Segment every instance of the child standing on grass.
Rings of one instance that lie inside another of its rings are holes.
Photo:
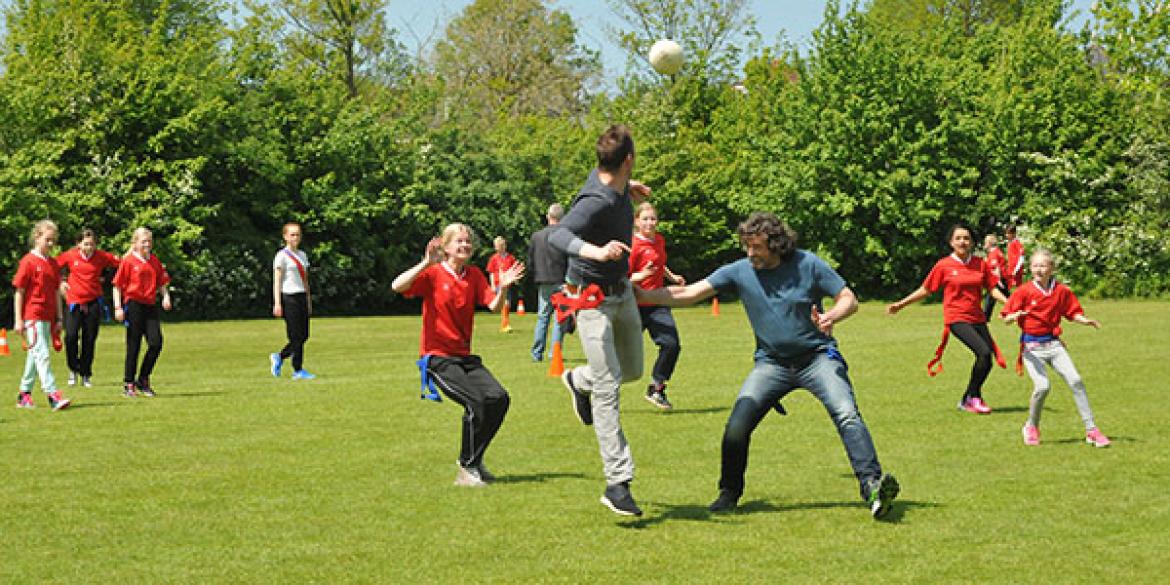
[[[147,227],[139,227],[134,231],[130,249],[123,258],[113,280],[113,292],[116,320],[127,323],[126,354],[124,372],[124,396],[133,397],[139,394],[153,398],[156,394],[150,382],[150,377],[163,346],[160,316],[155,300],[160,290],[162,294],[162,308],[169,311],[172,306],[171,299],[167,285],[170,281],[169,275],[157,256],[152,254],[152,233]],[[147,341],[147,349],[139,370],[138,357],[143,336]]]
[[[108,313],[103,295],[102,282],[103,271],[108,268],[116,269],[119,264],[118,258],[111,253],[98,249],[96,233],[86,228],[80,234],[76,246],[58,256],[56,260],[61,270],[68,272],[65,297],[65,348],[69,371],[68,384],[73,385],[79,382],[86,388],[92,387],[94,351],[103,312]]]
[[[509,269],[517,263],[517,259],[507,251],[507,244],[505,238],[497,236],[492,243],[496,252],[490,257],[486,267],[492,289],[497,290],[501,288],[499,283],[503,272]],[[507,291],[503,304],[500,331],[504,333],[511,333],[513,330],[509,323],[509,315],[512,298],[511,291]]]
[[[952,250],[951,254],[938,260],[919,288],[904,298],[887,306],[887,314],[894,315],[908,305],[918,301],[941,289],[943,293],[944,330],[942,340],[936,351],[936,356],[928,365],[928,371],[932,376],[941,370],[941,360],[949,335],[953,333],[976,357],[966,389],[958,405],[958,409],[977,414],[989,414],[991,409],[982,398],[982,388],[991,370],[993,357],[1004,367],[1002,358],[987,327],[987,320],[980,305],[984,289],[997,301],[1007,303],[1007,298],[996,287],[997,280],[985,262],[972,254],[973,240],[970,229],[962,225],[954,225],[949,230],[947,240]],[[932,369],[938,363],[939,370]]]
[[[1003,312],[1005,322],[1016,322],[1021,330],[1021,357],[1034,385],[1029,408],[1029,416],[1022,430],[1025,445],[1040,445],[1039,425],[1044,402],[1050,389],[1046,366],[1051,366],[1065,381],[1072,391],[1074,400],[1086,430],[1086,442],[1097,447],[1108,447],[1112,441],[1097,428],[1082,379],[1060,339],[1062,318],[1096,328],[1101,326],[1096,319],[1087,318],[1077,298],[1070,288],[1054,279],[1055,261],[1048,251],[1039,250],[1031,256],[1030,267],[1034,279],[1013,292]]]
[[[665,239],[657,231],[658,217],[654,206],[649,202],[643,202],[639,205],[635,218],[635,232],[633,236],[630,256],[629,279],[632,284],[644,290],[651,291],[663,287],[667,279],[674,285],[685,285],[685,279],[673,273],[666,265],[667,258]],[[642,329],[648,331],[658,348],[658,355],[652,371],[652,382],[648,387],[644,398],[661,409],[669,410],[673,407],[666,395],[666,385],[672,376],[681,351],[678,331],[670,307],[639,303],[638,308],[640,314]]]
[[[392,283],[393,290],[408,297],[422,297],[423,303],[420,345],[420,367],[424,383],[433,383],[442,393],[465,409],[462,421],[462,440],[455,486],[480,487],[495,479],[484,465],[484,454],[502,424],[510,404],[509,395],[483,364],[479,356],[471,354],[471,343],[476,305],[484,305],[494,312],[505,302],[508,288],[523,277],[524,265],[517,263],[502,271],[497,282],[499,289],[494,291],[480,270],[469,263],[473,248],[473,233],[465,224],[452,223],[443,230],[441,238],[432,239],[428,244],[423,259],[416,265],[397,276]]]
[[[50,254],[56,243],[58,228],[53,221],[45,219],[36,223],[30,235],[30,251],[20,260],[17,272],[12,281],[14,289],[14,330],[23,335],[28,347],[25,367],[21,381],[17,404],[18,408],[35,408],[31,393],[35,378],[39,377],[42,390],[48,398],[52,410],[57,411],[68,407],[71,401],[60,394],[56,387],[56,381],[51,369],[50,339],[58,335],[61,327],[60,269]]]
[[[282,232],[286,247],[277,252],[274,260],[273,291],[273,315],[284,319],[286,326],[287,343],[281,351],[270,355],[271,374],[279,378],[284,360],[291,358],[294,370],[292,380],[314,380],[314,375],[303,369],[304,344],[309,337],[309,320],[313,310],[308,275],[309,260],[305,252],[299,249],[302,238],[302,228],[299,223],[290,222],[284,225]]]

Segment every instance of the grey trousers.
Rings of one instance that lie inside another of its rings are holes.
[[[588,364],[572,369],[573,382],[578,389],[591,395],[593,422],[607,483],[611,485],[634,479],[634,464],[630,448],[620,424],[620,387],[623,382],[631,382],[640,379],[643,373],[643,343],[640,317],[632,290],[628,283],[623,294],[616,297],[607,297],[597,309],[580,310],[577,315],[577,332]]]
[[[1026,345],[1023,354],[1024,365],[1032,380],[1034,387],[1030,402],[1028,424],[1038,427],[1044,402],[1051,387],[1047,374],[1046,365],[1050,365],[1065,381],[1072,390],[1074,401],[1087,431],[1096,427],[1084,384],[1067,351],[1058,339],[1044,343]]]

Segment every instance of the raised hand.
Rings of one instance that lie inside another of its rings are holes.
[[[525,271],[525,265],[519,262],[500,273],[499,285],[501,288],[510,286],[518,282],[523,278]]]

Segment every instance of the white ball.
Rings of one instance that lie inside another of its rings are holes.
[[[649,61],[652,67],[658,72],[665,75],[671,75],[675,74],[682,68],[684,61],[683,49],[677,42],[667,39],[655,41],[649,52]]]

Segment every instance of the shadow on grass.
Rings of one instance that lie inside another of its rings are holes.
[[[1015,413],[1028,412],[1029,408],[1026,406],[1009,406],[1005,407],[996,407],[992,413]]]
[[[546,473],[518,474],[501,475],[496,478],[495,483],[503,484],[522,483],[543,483],[551,480],[564,479],[586,479],[586,474],[577,472],[544,472]]]
[[[729,410],[729,407],[725,406],[716,406],[718,407],[695,408],[676,408],[665,411],[658,411],[662,414],[667,415],[707,414],[716,413]]]
[[[155,399],[190,398],[195,398],[213,396],[219,396],[227,393],[223,391],[206,391],[202,392],[188,392],[184,393],[180,392],[174,393],[160,393],[153,397]]]
[[[751,514],[848,508],[856,509],[861,513],[868,514],[868,506],[864,502],[850,501],[801,502],[777,505],[765,500],[753,500],[739,505],[735,511],[730,513],[712,514],[705,505],[674,505],[655,502],[648,502],[656,508],[665,508],[663,513],[619,523],[619,527],[630,529],[641,529],[673,520],[706,521],[720,522]],[[886,516],[878,521],[885,523],[901,523],[907,511],[913,509],[942,507],[940,503],[909,500],[897,500],[892,505]]]
[[[92,408],[117,407],[127,405],[130,403],[126,401],[105,401],[103,402],[92,402],[72,403],[67,409],[72,410],[86,408]]]
[[[1068,445],[1072,444],[1079,445],[1087,445],[1083,435],[1075,438],[1067,438],[1052,440],[1044,439],[1041,445],[1050,443],[1055,444]],[[1112,443],[1135,443],[1140,441],[1136,438],[1127,436],[1108,436]]]

